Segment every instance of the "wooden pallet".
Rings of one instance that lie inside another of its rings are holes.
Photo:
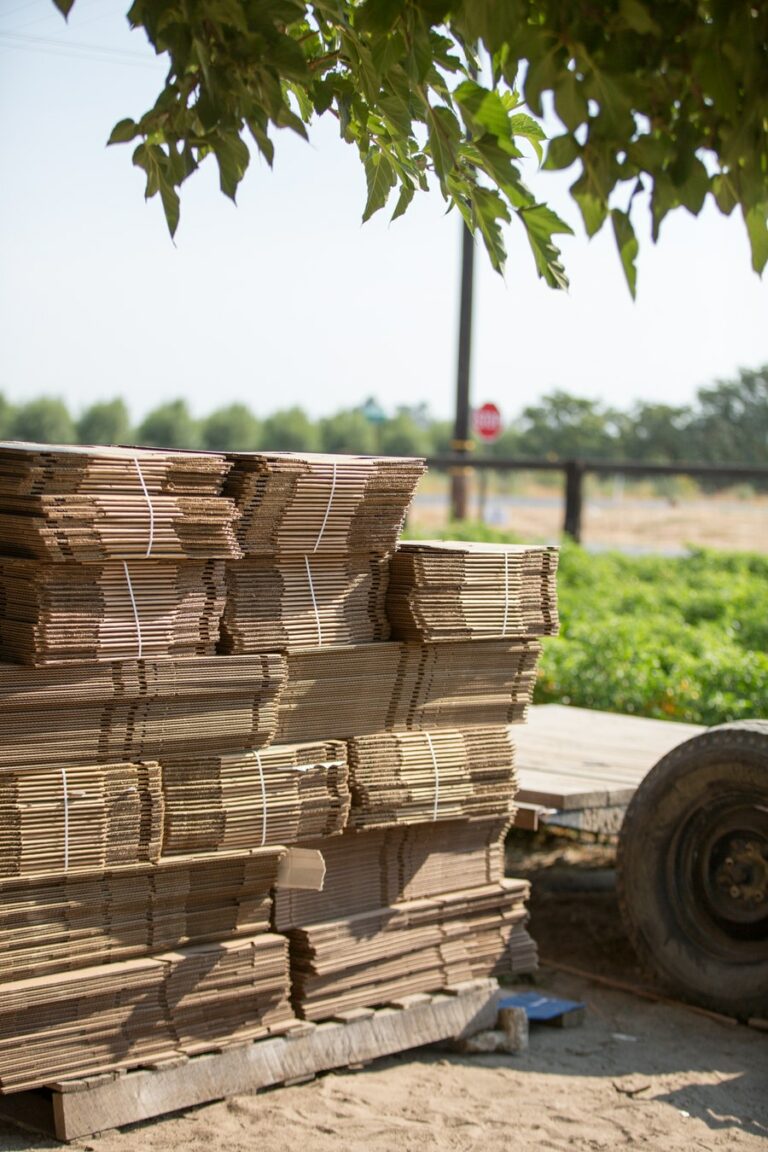
[[[347,1067],[358,1067],[380,1057],[448,1039],[463,1039],[495,1025],[497,1014],[498,982],[487,979],[456,986],[434,995],[413,995],[379,1009],[355,1009],[334,1020],[316,1025],[302,1022],[287,1036],[228,1046],[214,1053],[191,1057],[177,1056],[149,1068],[53,1083],[42,1089],[0,1097],[0,1117],[66,1141],[242,1093],[307,1080],[320,1072]]]

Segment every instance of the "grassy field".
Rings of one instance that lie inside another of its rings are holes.
[[[631,557],[616,553],[593,555],[568,543],[562,548],[559,573],[560,637],[544,641],[545,650],[536,695],[536,702],[563,702],[584,707],[706,724],[768,716],[768,556],[698,550],[681,558]],[[444,530],[442,537],[517,542],[512,536],[473,523]]]

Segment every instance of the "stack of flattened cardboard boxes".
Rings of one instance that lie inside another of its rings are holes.
[[[526,884],[504,878],[503,845],[516,791],[511,724],[525,720],[542,637],[557,629],[554,549],[398,543],[404,517],[424,466],[422,460],[280,453],[214,454],[0,444],[0,659],[0,962],[0,1091],[5,1092],[284,1032],[300,1017],[313,1020],[482,977],[530,970],[537,956],[525,928]]]
[[[250,657],[215,656],[225,589],[224,564],[241,556],[234,529],[238,511],[221,490],[230,465],[222,456],[112,449],[0,444],[0,659],[0,786],[0,1091],[15,1091],[73,1075],[129,1067],[178,1052],[197,1052],[233,1040],[280,1032],[293,1025],[287,940],[271,931],[273,890],[290,879],[290,851],[281,845],[260,851],[258,840],[239,856],[217,854],[217,835],[206,830],[183,855],[166,854],[165,757],[195,754],[223,764],[230,750],[255,756],[274,736],[286,661],[279,653]],[[345,784],[328,780],[307,792],[311,810],[332,794],[335,809],[346,810]],[[292,794],[283,803],[278,827],[286,831],[302,799]],[[306,825],[314,832],[332,829],[339,818],[313,812]]]
[[[514,809],[514,748],[508,725],[525,719],[540,649],[538,638],[556,630],[555,549],[423,544],[397,546],[399,532],[420,468],[417,461],[302,456],[232,456],[234,467],[225,487],[240,509],[239,540],[247,559],[228,563],[224,632],[245,620],[248,580],[268,567],[291,591],[280,621],[288,672],[279,707],[277,741],[346,740],[350,801],[348,823],[342,837],[310,841],[326,858],[327,876],[323,893],[279,892],[276,897],[275,927],[290,939],[293,1005],[297,1015],[317,1021],[353,1007],[382,1004],[413,992],[433,991],[477,977],[514,974],[535,965],[535,949],[525,930],[525,884],[504,879],[501,844]],[[347,610],[362,572],[377,571],[375,609],[355,617]],[[381,589],[389,623],[381,625]],[[256,615],[258,598],[254,588],[249,616]],[[246,650],[257,648],[253,631]]]

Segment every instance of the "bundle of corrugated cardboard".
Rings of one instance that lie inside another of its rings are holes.
[[[281,849],[208,860],[186,859],[77,873],[59,868],[42,876],[0,880],[0,983],[142,957],[154,952],[185,946],[191,941],[202,942],[269,931],[272,893],[287,852]]]
[[[423,459],[411,458],[266,452],[228,454],[232,467],[224,488],[225,494],[234,500],[240,515],[237,531],[241,546],[246,555],[343,555],[351,553],[388,554],[395,548],[406,512],[426,465]]]
[[[192,1054],[234,1041],[255,1039],[288,1028],[295,1022],[289,1002],[288,947],[284,937],[264,932],[257,936],[198,945],[184,950],[0,984],[0,1091],[18,1091],[70,1076],[80,1077],[157,1060],[180,1052]]]
[[[406,642],[288,652],[288,680],[279,709],[278,738],[308,739],[333,734],[348,737],[351,798],[349,829],[335,841],[320,842],[329,869],[323,893],[278,894],[274,924],[290,938],[294,1008],[303,1016],[316,1021],[351,1008],[380,1004],[415,992],[432,991],[476,977],[509,975],[535,967],[536,950],[525,929],[527,884],[504,879],[501,843],[510,817],[515,788],[514,753],[507,725],[525,720],[541,646],[533,637],[556,630],[555,550],[406,545],[395,556],[399,574],[387,601],[392,623]]]
[[[282,742],[349,737],[372,734],[388,730],[454,728],[511,724],[524,721],[531,698],[541,646],[535,641],[498,641],[421,643],[417,644],[384,643],[295,650],[287,652],[287,682],[280,699],[276,739]]]
[[[525,929],[527,883],[503,879],[501,842],[507,823],[484,820],[434,823],[395,829],[350,832],[324,846],[327,874],[323,893],[279,893],[276,898],[275,923],[290,939],[294,1006],[298,1014],[317,1021],[350,1008],[384,1003],[415,992],[432,991],[467,980],[490,975],[509,975],[535,967],[536,950]]]
[[[503,840],[510,821],[506,818],[496,819],[439,821],[428,825],[404,825],[362,830],[351,829],[332,839],[311,841],[306,847],[321,851],[325,865],[325,883],[320,891],[284,887],[275,892],[275,929],[281,932],[389,906],[400,900],[417,900],[467,888],[480,888],[496,882],[504,875]]]
[[[223,561],[177,563],[150,559],[132,563],[56,564],[0,558],[0,659],[40,666],[68,662],[138,657],[212,655],[216,648],[225,590]]]
[[[403,644],[389,717],[392,728],[420,729],[446,726],[460,728],[482,725],[502,725],[524,722],[532,696],[541,646],[535,641],[486,641]]]
[[[254,557],[227,565],[227,597],[221,627],[220,651],[237,653],[370,642],[388,639],[389,627],[385,609],[388,561],[382,557],[357,554],[336,556],[323,554],[299,557]]]
[[[286,648],[364,643],[386,639],[390,630],[384,607],[389,559],[418,480],[424,470],[424,460],[313,454],[231,454],[233,466],[225,491],[233,498],[241,515],[237,535],[246,558],[227,564],[228,595],[222,634],[222,651],[247,652],[272,647]]]
[[[260,748],[273,738],[277,725],[277,704],[286,676],[285,658],[276,653],[250,656],[118,661],[35,668],[0,663],[0,768],[44,764],[99,764],[129,760],[156,759],[160,756]]]
[[[0,446],[0,657],[29,664],[166,655],[209,654],[215,652],[224,600],[223,561],[241,556],[234,529],[236,506],[220,492],[230,464],[222,457],[95,448],[50,448],[21,444]]]
[[[557,548],[532,545],[500,545],[451,541],[419,541],[402,543],[392,559],[387,608],[395,637],[407,640],[446,640],[506,638],[526,638],[556,634],[558,626],[556,591]]]
[[[195,755],[164,760],[162,767],[165,813],[163,855],[241,851],[268,845],[290,844],[341,832],[347,820],[350,799],[349,795],[346,745],[338,740],[306,744],[278,745],[259,750],[215,756]]]
[[[306,1019],[320,1020],[357,1007],[381,1004],[415,993],[432,991],[482,977],[509,975],[531,963],[533,958],[525,931],[527,883],[510,879],[486,888],[454,892],[439,899],[423,899],[290,931],[293,1000],[296,1011]]]
[[[56,446],[13,442],[0,444],[0,536],[3,554],[59,562],[96,563],[113,560],[235,558],[241,554],[235,535],[236,510],[232,501],[222,495],[222,486],[231,466],[222,455],[94,446]]]
[[[510,814],[516,786],[513,745],[507,727],[482,727],[465,730],[441,729],[420,732],[386,733],[355,738],[349,741],[350,786],[352,799],[351,824],[359,828],[403,823],[410,824],[459,818],[474,818]]]
[[[158,860],[162,846],[163,806],[159,764],[150,762],[103,765],[15,769],[7,768],[0,771],[0,876],[27,876],[59,869],[65,872],[83,870],[96,871],[116,865]]]

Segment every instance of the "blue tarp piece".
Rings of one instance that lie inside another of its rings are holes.
[[[582,1003],[548,996],[532,991],[519,993],[502,998],[498,1004],[499,1008],[516,1007],[524,1008],[529,1021],[543,1021],[550,1020],[586,1006]]]

